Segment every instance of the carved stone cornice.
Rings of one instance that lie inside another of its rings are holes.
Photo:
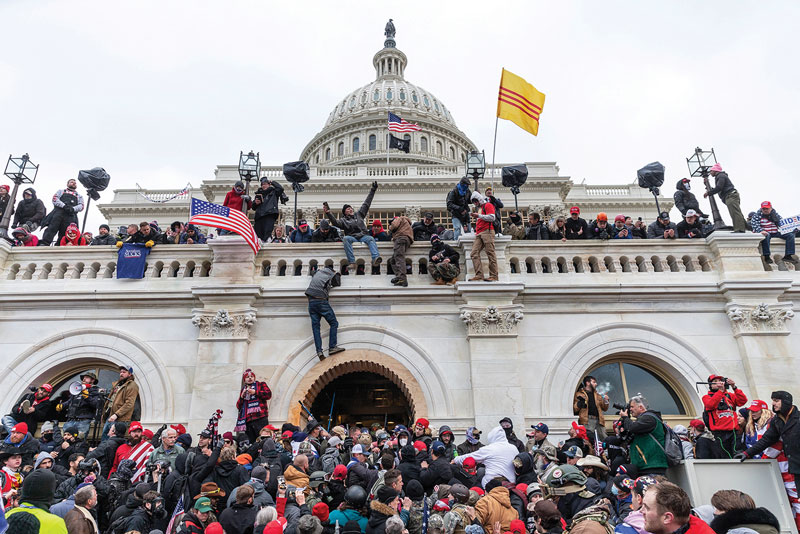
[[[789,306],[771,305],[762,303],[757,305],[729,305],[727,314],[730,319],[735,338],[742,335],[789,335],[788,331],[785,322],[794,318],[794,312]]]
[[[481,310],[462,309],[460,317],[467,327],[468,337],[499,337],[516,336],[518,333],[518,324],[524,319],[524,315],[519,306],[498,306],[490,305]]]
[[[220,309],[215,312],[207,310],[195,310],[192,323],[199,328],[200,332],[199,339],[248,339],[253,325],[255,325],[257,318],[254,310],[246,310],[231,312],[225,309]]]

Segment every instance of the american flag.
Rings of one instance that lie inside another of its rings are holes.
[[[173,532],[174,523],[179,514],[183,514],[185,510],[184,509],[184,502],[183,504],[184,497],[182,493],[172,515],[167,528],[167,532]]]
[[[232,210],[227,207],[202,200],[193,197],[191,202],[190,217],[188,223],[213,227],[225,229],[236,233],[243,237],[256,254],[260,248],[260,241],[255,233],[254,229],[247,216],[242,212],[238,210]]]
[[[143,481],[146,469],[146,464],[154,450],[154,446],[148,441],[142,440],[139,444],[132,448],[125,459],[132,459],[136,464],[136,469],[131,480],[133,484]]]
[[[388,114],[388,127],[389,131],[398,132],[407,132],[420,131],[421,127],[416,124],[410,123],[404,120],[390,112]]]

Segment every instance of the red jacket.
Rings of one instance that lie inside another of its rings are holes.
[[[484,220],[478,217],[476,224],[476,234],[479,234],[486,230],[490,230],[494,233],[493,226],[493,222]],[[487,201],[486,203],[482,205],[480,210],[480,214],[485,215],[495,215],[495,219],[497,217],[495,208],[492,203]]]
[[[703,397],[704,408],[708,415],[708,422],[709,430],[713,431],[718,430],[722,431],[735,430],[737,426],[737,417],[736,408],[743,406],[747,403],[747,398],[740,388],[728,393],[725,389],[714,392],[710,392]]]
[[[685,534],[715,534],[715,532],[710,526],[697,516],[691,515],[689,519],[689,528],[685,532]]]
[[[242,211],[243,202],[242,197],[244,193],[240,195],[233,189],[227,193],[222,206],[225,206],[235,210]],[[252,202],[248,201],[247,205],[248,209],[250,209]]]
[[[272,393],[266,382],[259,382],[257,381],[253,383],[256,389],[255,398],[258,400],[259,410],[246,413],[246,421],[251,421],[259,419],[263,417],[268,417],[269,413],[267,404],[267,400],[271,399]],[[242,404],[245,400],[240,396],[237,402],[237,410],[241,410]]]

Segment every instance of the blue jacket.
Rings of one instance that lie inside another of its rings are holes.
[[[309,226],[306,232],[301,232],[298,228],[292,231],[289,237],[290,241],[294,243],[311,243],[311,240],[313,232]]]
[[[50,507],[50,513],[55,515],[63,519],[70,510],[74,508],[75,504],[75,498],[74,493],[66,499],[55,504]]]

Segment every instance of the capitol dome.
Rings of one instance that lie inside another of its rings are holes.
[[[301,159],[313,165],[348,165],[386,162],[388,111],[409,122],[419,125],[422,131],[407,133],[394,133],[396,137],[410,139],[411,145],[409,154],[394,149],[390,153],[390,162],[406,164],[412,163],[429,164],[455,164],[464,162],[468,152],[476,149],[475,145],[456,125],[451,113],[441,100],[425,89],[407,81],[404,76],[407,63],[406,55],[394,46],[394,26],[387,25],[387,38],[382,49],[372,58],[377,79],[352,91],[339,101],[331,112],[323,128],[307,145],[302,152]]]

